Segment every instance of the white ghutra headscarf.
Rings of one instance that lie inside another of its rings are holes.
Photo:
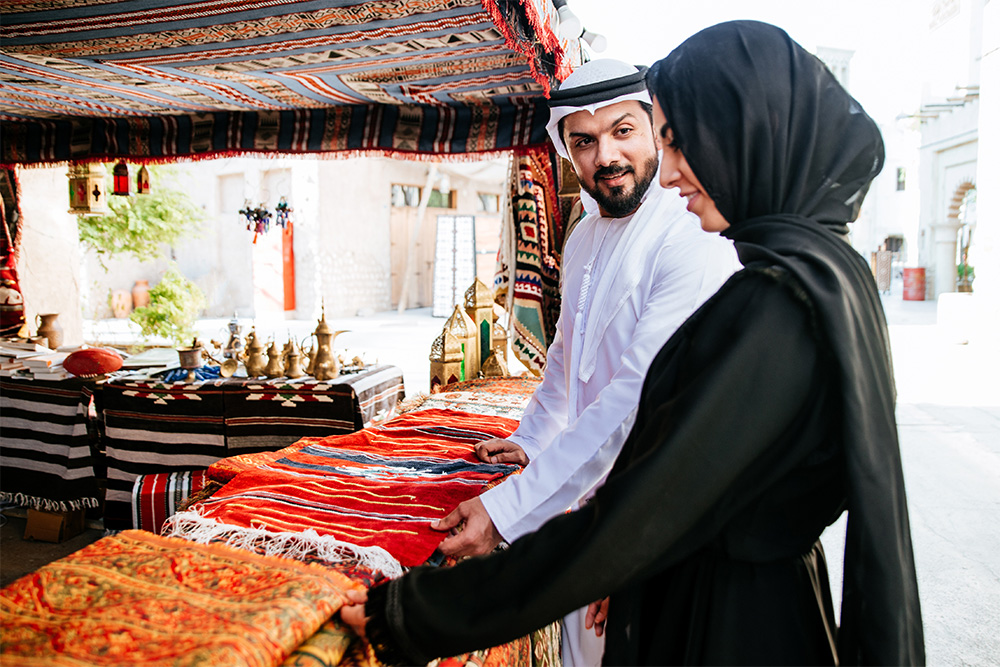
[[[593,115],[598,109],[631,99],[651,105],[651,99],[645,84],[646,67],[637,67],[621,61],[610,59],[598,59],[586,63],[577,68],[563,81],[558,90],[551,92],[549,100],[550,118],[546,125],[549,136],[558,154],[564,158],[569,159],[568,151],[559,132],[559,120],[584,109]]]

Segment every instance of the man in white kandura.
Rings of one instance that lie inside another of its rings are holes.
[[[483,461],[529,463],[522,474],[465,503],[431,527],[454,531],[439,547],[446,555],[467,556],[488,553],[503,540],[511,542],[590,497],[609,472],[632,425],[643,381],[654,355],[679,326],[741,266],[729,240],[702,232],[698,218],[685,210],[685,200],[657,183],[658,143],[651,124],[651,102],[644,83],[644,71],[621,61],[594,60],[576,69],[551,96],[548,132],[558,153],[569,159],[580,181],[586,215],[568,238],[563,256],[562,310],[553,342],[547,352],[544,379],[531,398],[516,432],[509,438],[482,442],[476,452]],[[565,617],[563,634],[563,658],[566,665],[599,664],[603,653],[603,609],[597,617],[597,632],[583,630],[594,625],[596,607],[588,624],[586,608]]]

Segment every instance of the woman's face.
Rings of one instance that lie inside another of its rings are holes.
[[[660,173],[660,184],[665,188],[680,188],[680,195],[688,199],[687,210],[699,216],[703,230],[710,232],[719,232],[729,227],[728,221],[724,218],[691,169],[685,157],[673,143],[673,133],[658,102],[654,96],[653,101],[653,122],[654,130],[661,139],[662,149],[662,157]]]

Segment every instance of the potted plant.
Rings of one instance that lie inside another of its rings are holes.
[[[957,265],[957,282],[956,284],[958,292],[973,292],[972,284],[974,277],[974,267],[964,262]]]
[[[186,347],[191,341],[193,334],[193,326],[206,301],[202,291],[182,274],[175,263],[172,262],[157,285],[149,289],[149,305],[134,309],[129,318],[139,326],[143,336],[147,338],[155,336],[169,339],[175,347]]]

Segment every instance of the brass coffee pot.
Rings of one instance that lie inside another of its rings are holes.
[[[286,350],[286,366],[285,375],[290,378],[298,378],[305,374],[301,366],[301,360],[302,356],[298,348],[293,341],[289,341]]]
[[[258,377],[265,374],[267,362],[264,354],[265,348],[259,341],[253,328],[247,338],[245,365],[248,377]]]
[[[271,345],[267,352],[267,363],[263,373],[268,378],[276,378],[284,375],[284,365],[282,357],[282,353],[278,348],[276,342],[272,341]]]
[[[309,362],[306,372],[317,380],[322,381],[333,379],[339,376],[340,370],[339,361],[333,353],[333,342],[339,334],[347,332],[346,330],[332,331],[325,319],[325,307],[321,312],[321,318],[313,335],[316,337],[316,344],[309,352]]]

